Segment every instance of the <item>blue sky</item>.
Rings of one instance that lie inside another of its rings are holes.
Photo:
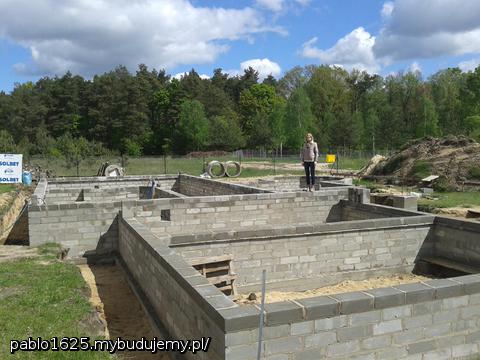
[[[10,92],[16,82],[34,81],[43,76],[63,75],[67,70],[88,78],[112,69],[121,63],[134,72],[140,62],[151,68],[165,68],[172,76],[194,68],[199,73],[210,77],[214,68],[221,68],[232,75],[239,73],[249,66],[256,68],[262,77],[271,74],[278,78],[296,65],[319,64],[336,64],[349,70],[356,68],[385,76],[396,71],[420,70],[425,78],[440,69],[456,66],[467,72],[480,64],[480,0],[398,0],[388,1],[366,0],[239,0],[118,0],[114,2],[105,0],[90,1],[74,0],[64,1],[0,0],[0,90]]]

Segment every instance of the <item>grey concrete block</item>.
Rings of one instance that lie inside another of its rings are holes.
[[[449,297],[458,296],[464,295],[464,289],[463,285],[457,282],[447,279],[438,279],[422,282],[425,284],[435,289],[435,299],[441,299]]]
[[[412,283],[410,284],[404,284],[393,286],[393,288],[401,291],[405,292],[405,298],[406,304],[411,304],[423,302],[433,300],[435,296],[435,291],[433,288],[421,283]]]
[[[287,354],[302,350],[303,346],[302,339],[301,337],[297,337],[289,336],[291,337],[265,341],[265,353],[268,355],[274,354],[287,353]]]
[[[462,284],[464,289],[464,293],[469,295],[471,294],[480,293],[480,276],[474,275],[467,275],[465,276],[461,276],[450,279],[456,282],[458,282]]]
[[[402,331],[402,324],[400,319],[396,319],[398,320],[393,320],[381,322],[373,325],[373,334],[376,335],[380,335]]]
[[[274,325],[285,324],[289,324],[297,322],[302,321],[303,317],[303,311],[301,307],[295,303],[291,302],[284,301],[284,302],[271,303],[265,305],[266,318],[265,319],[268,326]]]
[[[438,349],[437,348],[437,345],[436,340],[426,340],[428,341],[423,341],[409,344],[407,348],[408,350],[408,354],[411,355],[419,353],[423,353]]]
[[[373,333],[373,328],[370,326],[358,326],[356,327],[352,327],[342,328],[337,330],[337,336],[338,342],[343,342],[351,340],[362,339],[372,335]]]
[[[305,308],[305,319],[310,320],[318,319],[322,318],[335,316],[339,314],[339,302],[331,297],[325,296],[320,296],[311,298],[296,300]]]
[[[254,305],[249,305],[228,309],[221,309],[217,311],[222,316],[222,322],[221,327],[224,331],[231,332],[245,330],[254,329],[259,327],[259,318],[260,312]]]
[[[340,314],[349,314],[367,311],[374,309],[374,299],[372,296],[359,292],[349,292],[351,293],[336,294],[331,296],[340,302],[339,311]]]
[[[389,307],[399,306],[405,304],[405,295],[402,291],[392,288],[381,288],[377,289],[372,289],[365,292],[374,296],[374,309],[383,309]]]

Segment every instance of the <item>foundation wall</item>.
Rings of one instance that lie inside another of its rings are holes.
[[[177,179],[177,175],[152,175],[148,176],[128,176],[120,178],[96,177],[87,177],[65,178],[55,178],[48,181],[48,190],[54,189],[83,188],[96,188],[101,189],[134,186],[147,186],[153,177],[157,182],[157,186],[163,189],[171,189]]]
[[[444,258],[455,261],[462,264],[480,269],[480,222],[460,220],[442,217],[435,217],[435,227],[434,227],[429,240],[433,247],[435,256]]]
[[[332,213],[332,209],[340,200],[348,199],[348,189],[333,189],[309,193],[304,192],[292,193],[259,194],[189,198],[167,199],[127,202],[123,202],[123,211],[146,225],[155,233],[186,234],[197,234],[211,231],[218,232],[228,232],[242,229],[247,230],[253,230],[263,227],[271,227],[287,225],[296,226],[303,224],[322,223],[330,221],[329,216],[339,220],[340,214]],[[164,221],[165,211],[169,212],[170,221]]]
[[[229,195],[246,194],[267,193],[272,191],[264,190],[248,186],[236,184],[232,184],[224,182],[207,179],[185,175],[179,175],[177,180],[173,187],[173,190],[187,196],[210,196]]]
[[[270,179],[261,179],[250,181],[244,184],[258,188],[277,192],[294,191],[307,187],[306,180],[305,176],[283,176],[279,177],[275,177]],[[320,187],[332,187],[345,186],[343,178],[337,177],[333,177],[324,176],[320,177],[316,177],[316,187],[317,191]]]
[[[94,251],[100,254],[115,251],[118,238],[118,230],[117,217],[118,213],[121,208],[121,202],[117,201],[115,202],[99,203],[79,203],[52,205],[43,205],[39,206],[31,205],[28,210],[28,223],[29,229],[30,245],[35,246],[49,242],[54,242],[70,249],[68,255],[72,257],[81,256],[87,251]]]
[[[48,191],[46,195],[46,204],[56,204],[70,202],[96,202],[113,201],[127,199],[138,199],[140,194],[138,186],[133,186],[129,187],[105,188],[97,189],[93,188],[79,189],[57,189]]]
[[[417,216],[422,213],[412,211],[404,210],[399,209],[387,206],[372,204],[348,203],[350,202],[343,201],[341,204],[342,212],[342,216],[341,214],[342,221],[367,220],[368,219],[377,219],[389,217],[406,217]]]
[[[478,358],[480,338],[480,290],[479,285],[480,277],[467,276],[450,280],[435,280],[420,284],[399,285],[398,287],[372,290],[361,293],[347,293],[288,302],[270,304],[266,306],[266,327],[264,328],[265,340],[263,349],[266,359],[282,359],[303,360],[336,359],[474,359]],[[247,329],[242,331],[228,332],[226,336],[226,359],[232,359],[255,360],[258,335],[258,329]]]
[[[222,319],[218,311],[225,308],[236,308],[236,305],[183,260],[180,256],[166,246],[165,241],[154,236],[143,226],[134,219],[119,219],[119,252],[122,259],[129,272],[148,300],[168,334],[168,339],[200,339],[204,337],[212,337],[211,345],[207,353],[200,352],[194,355],[188,352],[185,358],[190,359],[224,359],[225,345],[225,337],[224,332],[221,328]]]
[[[392,226],[390,219],[380,220],[363,223],[349,224],[353,229],[346,230],[332,224],[314,229],[317,233],[298,234],[285,236],[265,236],[261,238],[217,240],[171,246],[186,258],[208,257],[228,254],[233,256],[233,267],[238,276],[236,284],[243,292],[258,291],[260,287],[262,270],[266,269],[269,290],[280,289],[284,291],[305,290],[323,286],[349,279],[362,280],[369,277],[397,273],[406,273],[411,271],[419,251],[432,225],[433,217],[425,217],[421,219],[415,219],[412,224]],[[178,239],[172,238],[172,245]],[[240,232],[237,236],[243,236]]]

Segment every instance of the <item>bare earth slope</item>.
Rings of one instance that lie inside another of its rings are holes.
[[[480,180],[475,178],[480,170],[480,144],[472,139],[462,136],[448,136],[441,138],[427,138],[415,140],[408,143],[398,152],[385,160],[378,163],[372,171],[372,175],[391,175],[409,179],[418,180],[431,174],[441,176],[451,185],[455,187],[465,180]]]

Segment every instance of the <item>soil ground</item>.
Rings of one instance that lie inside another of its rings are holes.
[[[17,190],[1,194],[0,195],[0,245],[4,244],[14,224],[17,220],[24,206],[25,200],[28,200],[31,194],[30,191],[22,190],[18,192]],[[28,231],[28,227],[24,230]]]
[[[105,322],[106,328],[106,337],[112,339],[119,337],[123,339],[139,339],[143,337],[147,339],[152,339],[155,335],[148,318],[137,298],[131,289],[121,268],[117,265],[79,265],[80,270],[84,278],[90,289],[90,301],[98,312],[101,320]],[[126,359],[147,359],[170,360],[170,357],[166,354],[152,354],[137,352],[129,352],[122,355],[121,358]]]
[[[422,281],[431,279],[430,278],[423,276],[411,274],[396,274],[394,275],[377,277],[359,281],[347,280],[337,284],[316,289],[300,292],[291,292],[267,291],[266,296],[266,303],[271,303],[281,301],[301,299],[319,296],[336,294],[345,292],[360,291],[376,288],[380,288]],[[255,292],[256,300],[248,300],[250,294],[241,294],[235,301],[240,304],[260,304],[261,298],[261,292]]]

